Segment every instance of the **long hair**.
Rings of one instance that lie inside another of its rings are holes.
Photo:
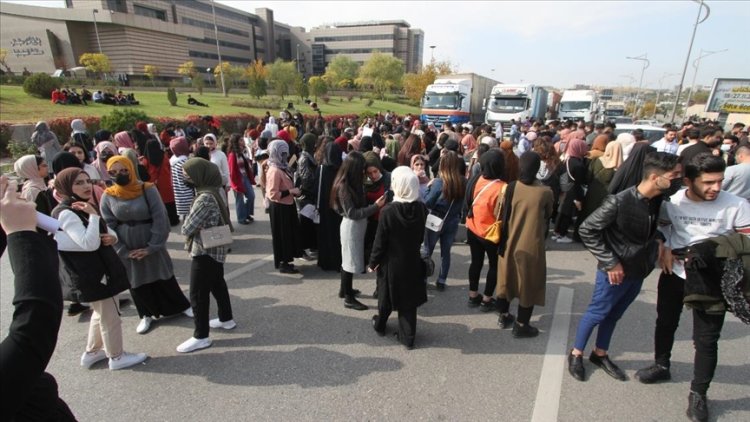
[[[341,210],[341,202],[338,195],[351,202],[358,207],[365,205],[364,180],[366,165],[365,157],[359,152],[354,151],[349,153],[339,169],[335,177],[331,193],[330,204],[332,209]]]
[[[550,171],[554,171],[560,163],[559,156],[555,150],[551,140],[548,136],[543,136],[534,141],[532,150],[537,153]]]
[[[323,163],[325,158],[326,152],[326,148],[327,144],[334,141],[333,137],[327,136],[319,136],[317,141],[317,145],[315,149],[314,157],[317,163]]]
[[[240,147],[239,142],[242,138],[240,134],[234,133],[228,139],[228,143],[227,153],[233,152],[237,155],[241,155],[244,153],[244,149]]]
[[[439,165],[439,176],[443,182],[442,196],[449,201],[459,201],[463,199],[466,189],[466,181],[460,171],[460,167],[462,159],[453,151],[449,151],[441,157]]]
[[[399,165],[410,166],[410,161],[412,156],[420,153],[421,149],[421,140],[416,134],[410,134],[401,148],[398,154],[398,161]]]

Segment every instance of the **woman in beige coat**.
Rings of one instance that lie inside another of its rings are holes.
[[[512,333],[515,338],[535,337],[539,330],[529,324],[534,306],[544,306],[546,290],[546,269],[545,240],[553,207],[553,194],[550,188],[541,184],[536,178],[541,162],[539,155],[530,151],[521,155],[519,180],[514,184],[512,196],[506,197],[503,227],[503,235],[501,239],[497,291],[497,304],[500,315],[498,323],[502,329],[513,327]],[[510,302],[515,298],[519,299],[517,320],[509,311]]]

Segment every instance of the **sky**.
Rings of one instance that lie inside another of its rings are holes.
[[[638,86],[644,62],[625,58],[646,55],[650,63],[643,73],[643,87],[675,87],[680,81],[699,7],[698,2],[685,0],[663,1],[334,1],[271,1],[215,0],[221,3],[252,13],[258,8],[271,8],[277,22],[307,28],[331,23],[373,20],[403,20],[425,32],[424,63],[429,62],[433,53],[436,61],[450,61],[459,72],[474,72],[505,83],[531,83],[566,89],[577,84],[619,87]],[[711,85],[714,78],[750,78],[750,64],[745,29],[750,19],[750,1],[707,1],[711,16],[698,26],[690,60],[691,65],[701,52],[727,51],[704,56],[700,63],[695,85]],[[63,0],[9,0],[11,2],[63,8]],[[693,80],[694,68],[689,64],[684,83],[687,87]]]

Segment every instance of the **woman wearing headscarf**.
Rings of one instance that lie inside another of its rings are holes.
[[[605,153],[606,147],[609,142],[609,135],[605,134],[602,134],[595,137],[590,150],[586,157],[591,162],[600,157]]]
[[[265,126],[264,130],[270,131],[271,135],[271,139],[276,137],[279,130],[279,128],[273,116],[269,117],[268,123]]]
[[[318,258],[317,265],[324,271],[340,271],[342,261],[341,252],[340,228],[342,217],[331,207],[329,199],[330,198],[335,177],[342,164],[342,156],[341,151],[330,136],[325,146],[325,154],[320,171],[320,194],[318,202],[319,206],[320,222],[318,226]]]
[[[466,179],[461,169],[462,159],[455,153],[451,151],[441,156],[438,175],[429,186],[425,195],[425,203],[430,213],[444,220],[439,231],[425,230],[424,242],[422,252],[424,256],[431,256],[438,241],[440,241],[440,249],[441,265],[435,285],[438,291],[444,290],[451,263],[451,250],[460,221],[463,208],[463,201],[466,190]]]
[[[172,261],[166,249],[166,244],[170,230],[167,214],[158,192],[152,184],[139,182],[135,177],[135,169],[128,158],[121,156],[116,156],[107,161],[108,171],[115,183],[106,190],[102,198],[101,213],[108,226],[117,232],[118,241],[115,247],[121,260],[126,268],[131,287],[131,294],[141,320],[135,332],[145,335],[155,318],[182,313],[192,317],[190,305],[175,279]]]
[[[484,312],[488,312],[494,309],[494,302],[493,297],[497,281],[497,270],[498,244],[485,239],[485,233],[500,217],[502,200],[507,184],[501,180],[504,174],[504,155],[499,149],[490,149],[480,157],[481,174],[470,180],[467,187],[466,202],[468,209],[466,221],[468,243],[470,247],[471,261],[468,274],[469,282],[469,290],[468,307],[478,307]],[[479,281],[486,253],[489,260],[489,267],[486,280],[484,295],[478,293]]]
[[[423,282],[425,275],[424,267],[420,254],[420,246],[424,237],[425,223],[427,212],[425,205],[419,200],[419,182],[417,177],[409,168],[401,166],[395,169],[392,175],[393,202],[383,207],[369,264],[370,271],[377,271],[378,295],[378,314],[372,317],[373,328],[381,336],[385,334],[387,320],[393,310],[397,310],[399,323],[398,340],[408,349],[414,349],[417,318],[417,307],[427,302],[426,286]]]
[[[177,214],[184,219],[188,213],[194,197],[194,189],[185,183],[182,169],[184,162],[188,160],[188,156],[190,152],[187,140],[183,137],[178,137],[173,139],[168,143],[173,154],[169,161],[171,169],[171,175]]]
[[[53,210],[53,216],[59,221],[61,230],[55,233],[55,238],[65,273],[70,285],[70,295],[76,300],[89,303],[93,310],[90,322],[86,348],[80,359],[81,366],[88,369],[98,362],[108,358],[110,370],[123,369],[143,362],[147,357],[144,353],[127,353],[123,349],[121,317],[116,296],[130,287],[125,269],[112,247],[118,240],[116,232],[105,224],[89,201],[94,194],[90,177],[80,168],[69,168],[60,172],[55,179],[54,186],[63,201]]]
[[[175,199],[172,178],[171,167],[158,139],[149,139],[146,143],[144,155],[140,159],[140,163],[146,168],[149,175],[149,181],[155,185],[158,191],[167,211],[171,227],[179,224],[179,217],[176,210]]]
[[[192,258],[190,277],[190,300],[194,316],[194,332],[192,337],[178,346],[176,352],[185,353],[209,347],[212,343],[209,334],[209,327],[214,328],[232,329],[237,326],[233,319],[231,303],[226,282],[224,278],[224,265],[227,250],[225,246],[205,248],[200,237],[201,230],[223,225],[231,225],[228,209],[224,201],[222,177],[217,166],[204,159],[192,158],[185,162],[183,168],[185,179],[195,186],[197,194],[189,212],[182,226],[181,233],[186,236],[186,248]],[[214,296],[218,309],[218,318],[209,321],[210,295]]]
[[[42,158],[46,160],[51,161],[62,149],[57,137],[49,128],[48,124],[44,121],[40,121],[35,125],[35,130],[31,136],[31,141],[37,148]]]
[[[294,187],[293,177],[288,165],[289,155],[289,147],[286,141],[276,140],[269,144],[269,157],[268,162],[269,166],[266,177],[266,197],[269,202],[269,212],[272,235],[272,240],[274,256],[274,265],[281,273],[290,274],[295,274],[299,273],[292,263],[295,258],[302,257],[302,253],[299,222],[296,207],[293,199],[301,194],[300,189]]]
[[[71,123],[72,134],[71,135],[71,140],[80,144],[84,146],[89,154],[91,154],[94,148],[94,146],[88,133],[85,124],[82,119],[74,119]]]
[[[622,163],[614,175],[609,185],[609,193],[614,195],[633,186],[637,186],[643,178],[643,164],[648,153],[657,151],[656,149],[648,145],[641,143],[634,145],[629,157],[626,160],[623,153]]]
[[[529,324],[534,306],[545,306],[546,288],[546,268],[545,241],[554,201],[552,190],[537,180],[536,176],[541,164],[541,157],[533,151],[523,153],[520,159],[519,179],[508,189],[513,193],[506,198],[503,214],[503,230],[500,246],[499,268],[497,278],[497,304],[500,315],[498,323],[502,329],[513,327],[512,333],[515,338],[535,337],[539,330]],[[517,319],[509,311],[510,303],[515,298],[519,299]]]
[[[503,141],[500,145],[500,147],[503,152],[505,156],[505,169],[504,180],[508,183],[518,180],[519,174],[519,160],[513,151],[513,145],[512,141]]]
[[[14,164],[14,170],[17,175],[24,179],[21,192],[21,197],[28,201],[36,204],[36,210],[46,215],[50,215],[53,208],[47,193],[47,185],[44,179],[48,177],[49,166],[41,156],[29,155],[25,155],[18,159]]]
[[[341,266],[341,281],[339,296],[344,296],[344,307],[356,310],[365,310],[369,308],[356,299],[356,292],[352,286],[354,273],[363,273],[365,269],[365,236],[368,224],[367,218],[379,211],[385,203],[385,196],[380,196],[373,204],[367,205],[364,189],[364,178],[367,164],[363,155],[355,151],[349,153],[339,169],[334,182],[331,194],[331,207],[337,211],[342,217],[340,228],[342,265]]]
[[[295,187],[300,188],[301,194],[297,199],[297,207],[301,211],[306,206],[310,205],[318,209],[318,196],[320,173],[318,169],[318,164],[314,156],[317,137],[312,133],[306,133],[301,137],[300,142],[302,151],[298,163],[297,170],[295,176]],[[316,258],[318,249],[317,234],[317,229],[313,220],[304,215],[300,212],[299,214],[301,233],[302,247],[304,251],[304,258],[307,260],[312,260]]]
[[[629,133],[622,133],[617,136],[614,142],[621,144],[622,150],[623,162],[627,160],[631,153],[636,143],[636,137]]]
[[[592,160],[589,166],[587,180],[588,188],[581,211],[578,216],[576,223],[577,227],[595,210],[601,205],[604,199],[609,193],[608,189],[612,180],[622,163],[622,151],[621,144],[615,142],[611,142],[606,145],[604,155],[596,159]]]
[[[150,181],[150,176],[146,167],[140,163],[137,153],[134,149],[130,148],[121,148],[121,155],[124,156],[130,160],[136,170],[136,174],[138,181]]]
[[[588,147],[583,139],[573,138],[568,143],[565,153],[565,161],[560,164],[558,172],[561,182],[562,200],[561,198],[554,230],[552,237],[557,243],[565,244],[572,243],[574,240],[567,236],[568,229],[573,221],[573,217],[577,210],[581,209],[585,194],[584,187],[586,183],[587,168],[585,158],[588,151]]]
[[[118,152],[124,149],[128,148],[132,149],[136,147],[135,146],[130,136],[127,131],[122,131],[114,134],[114,143],[118,150]]]
[[[96,158],[93,165],[98,171],[100,175],[100,180],[104,181],[108,185],[112,184],[107,171],[106,162],[112,157],[118,155],[117,147],[112,143],[108,141],[101,141],[95,146]]]

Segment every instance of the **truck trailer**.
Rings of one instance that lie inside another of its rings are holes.
[[[421,121],[426,122],[432,122],[438,127],[447,121],[456,125],[469,122],[482,122],[484,117],[482,108],[485,100],[490,94],[492,87],[499,82],[474,73],[439,76],[432,84],[428,85],[422,100]]]
[[[535,119],[544,119],[547,107],[548,92],[542,87],[531,84],[497,84],[492,89],[491,94],[486,106],[485,122],[493,126],[500,122],[503,127],[505,132],[509,132],[511,127],[510,122],[514,120],[518,122]]]
[[[598,104],[596,91],[591,90],[565,90],[560,103],[559,118],[565,120],[582,120],[586,122],[595,122],[598,114]]]

